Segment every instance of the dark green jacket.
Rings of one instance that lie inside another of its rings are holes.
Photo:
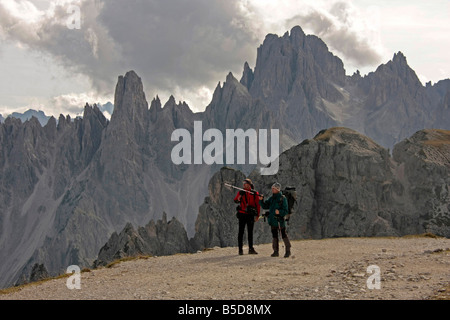
[[[284,219],[277,219],[277,216],[274,210],[278,209],[279,213],[278,217],[282,218],[288,214],[288,203],[286,197],[282,195],[281,191],[278,193],[273,195],[266,200],[260,200],[261,207],[266,210],[269,209],[268,222],[270,226],[276,227],[280,226],[282,228],[286,227]],[[281,198],[283,199],[281,202]]]

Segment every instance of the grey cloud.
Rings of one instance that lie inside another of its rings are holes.
[[[94,87],[100,91],[111,90],[111,72],[117,72],[116,67],[120,60],[116,46],[108,36],[106,30],[96,22],[96,17],[99,7],[92,2],[85,2],[82,6],[83,17],[81,30],[69,29],[66,23],[70,16],[66,7],[60,6],[56,7],[55,13],[52,17],[47,17],[37,23],[31,24],[13,16],[0,4],[0,31],[6,39],[23,44],[32,50],[44,52],[52,55],[62,65],[75,73],[81,72],[90,78]],[[94,33],[97,40],[97,51],[94,55],[92,37]]]
[[[0,4],[0,31],[8,39],[21,42],[32,49],[52,54],[67,69],[87,75],[92,81],[93,87],[98,91],[104,93],[113,91],[117,76],[133,68],[142,78],[147,90],[154,92],[161,91],[168,92],[196,90],[203,85],[213,88],[230,71],[240,71],[245,61],[255,54],[257,41],[250,32],[238,27],[234,22],[242,19],[236,5],[239,0],[223,1],[219,0],[135,1],[111,0],[106,1],[86,0],[80,3],[82,19],[81,30],[69,30],[64,23],[70,15],[67,11],[67,7],[58,6],[54,17],[47,18],[38,25],[31,26],[12,16]]]
[[[256,52],[256,41],[248,31],[238,28],[231,22],[235,19],[239,19],[239,13],[236,7],[237,0],[227,1],[213,0],[167,1],[137,1],[133,2],[116,0],[106,2],[99,18],[102,24],[105,25],[114,41],[121,44],[124,62],[128,68],[143,74],[144,81],[150,84],[173,92],[176,87],[189,88],[195,88],[204,85],[215,85],[218,79],[223,79],[230,69],[241,69],[245,60]]]
[[[344,57],[361,67],[374,65],[379,63],[382,58],[381,54],[374,48],[370,44],[366,39],[362,37],[355,31],[351,27],[348,20],[349,17],[348,4],[341,2],[336,2],[329,11],[339,22],[339,24],[329,17],[321,12],[314,10],[307,14],[301,15],[297,15],[287,20],[287,25],[300,25],[305,29],[310,29],[316,35],[325,41],[329,46],[343,54]]]

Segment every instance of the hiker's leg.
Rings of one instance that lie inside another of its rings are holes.
[[[245,219],[243,218],[239,218],[239,222],[238,237],[238,242],[239,254],[242,254],[243,246],[243,237],[245,225]]]
[[[250,216],[248,220],[247,227],[248,236],[249,254],[257,254],[253,246],[253,237],[254,221],[254,217],[252,216]]]
[[[279,245],[278,232],[278,228],[276,227],[271,227],[271,230],[273,238],[272,246],[274,251],[272,255],[270,256],[274,257],[278,257],[279,253]]]
[[[291,252],[290,253],[291,245],[289,239],[286,232],[286,228],[282,228],[281,231],[283,241],[285,245],[285,256],[283,257],[288,258],[290,256]]]

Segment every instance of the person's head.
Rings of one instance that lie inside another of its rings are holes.
[[[281,190],[281,185],[277,182],[273,184],[272,187],[272,193],[275,194],[279,193]]]
[[[253,185],[251,180],[250,179],[246,179],[243,181],[244,185],[244,189],[248,190],[252,190],[253,189]]]

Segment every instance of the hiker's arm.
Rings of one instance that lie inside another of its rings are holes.
[[[235,204],[236,203],[240,203],[241,197],[240,191],[239,191],[234,199]]]
[[[265,202],[264,200],[260,200],[259,203],[262,208],[267,210],[268,209],[270,208],[271,198],[272,197],[268,198]]]

